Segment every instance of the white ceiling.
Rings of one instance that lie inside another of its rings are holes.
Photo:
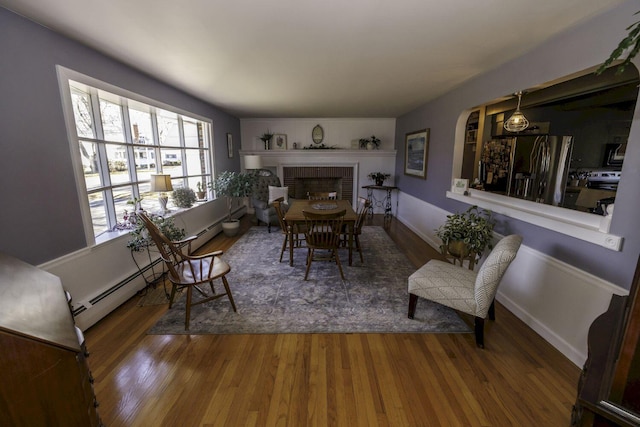
[[[0,5],[92,47],[240,117],[397,117],[443,94],[470,78],[524,53],[561,31],[619,4],[621,0],[307,0],[1,0]]]

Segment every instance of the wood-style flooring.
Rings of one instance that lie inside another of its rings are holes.
[[[534,426],[569,426],[580,370],[501,305],[496,303],[496,322],[486,321],[485,350],[477,348],[472,334],[285,334],[261,335],[146,335],[147,331],[167,309],[167,305],[138,307],[139,297],[135,297],[85,332],[100,414],[106,427],[161,426]],[[398,246],[417,267],[439,254],[395,219],[387,230]],[[236,239],[219,235],[199,250],[228,248]],[[243,230],[253,225],[245,216]],[[471,326],[473,319],[462,316]]]

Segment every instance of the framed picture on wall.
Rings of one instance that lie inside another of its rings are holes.
[[[287,148],[287,135],[285,134],[275,134],[273,135],[272,144],[273,144],[272,148],[275,150],[286,150]]]
[[[226,134],[227,139],[228,157],[229,158],[233,158],[233,140],[231,132]]]
[[[405,134],[406,135],[405,142],[405,175],[415,176],[426,179],[427,169],[428,150],[429,140],[429,128]]]

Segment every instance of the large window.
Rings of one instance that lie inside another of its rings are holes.
[[[94,81],[89,83],[67,78],[69,96],[64,96],[68,115],[68,121],[73,121],[75,130],[72,134],[72,152],[81,171],[79,184],[80,192],[84,194],[88,215],[94,240],[100,241],[108,239],[111,232],[121,228],[126,212],[134,208],[132,201],[139,200],[143,209],[151,212],[160,210],[158,194],[150,192],[150,175],[155,174],[170,174],[173,188],[187,187],[195,189],[198,182],[205,183],[212,170],[211,123],[167,106],[156,105],[151,101],[106,85],[102,87]]]

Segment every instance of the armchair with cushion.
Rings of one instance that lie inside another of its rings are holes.
[[[255,213],[258,224],[263,223],[267,224],[269,233],[271,230],[271,225],[278,225],[279,222],[277,214],[271,202],[279,197],[284,197],[286,202],[288,196],[287,191],[287,187],[281,187],[280,178],[268,169],[257,169],[256,173],[258,177],[253,189],[251,200]]]
[[[473,316],[475,320],[475,335],[477,347],[484,348],[484,320],[488,316],[490,320],[495,320],[494,298],[497,292],[498,286],[505,272],[516,256],[522,241],[522,237],[514,234],[501,239],[487,257],[477,273],[466,268],[435,259],[428,262],[409,277],[408,290],[410,295],[408,317],[413,320],[416,309],[418,298],[424,298]]]

